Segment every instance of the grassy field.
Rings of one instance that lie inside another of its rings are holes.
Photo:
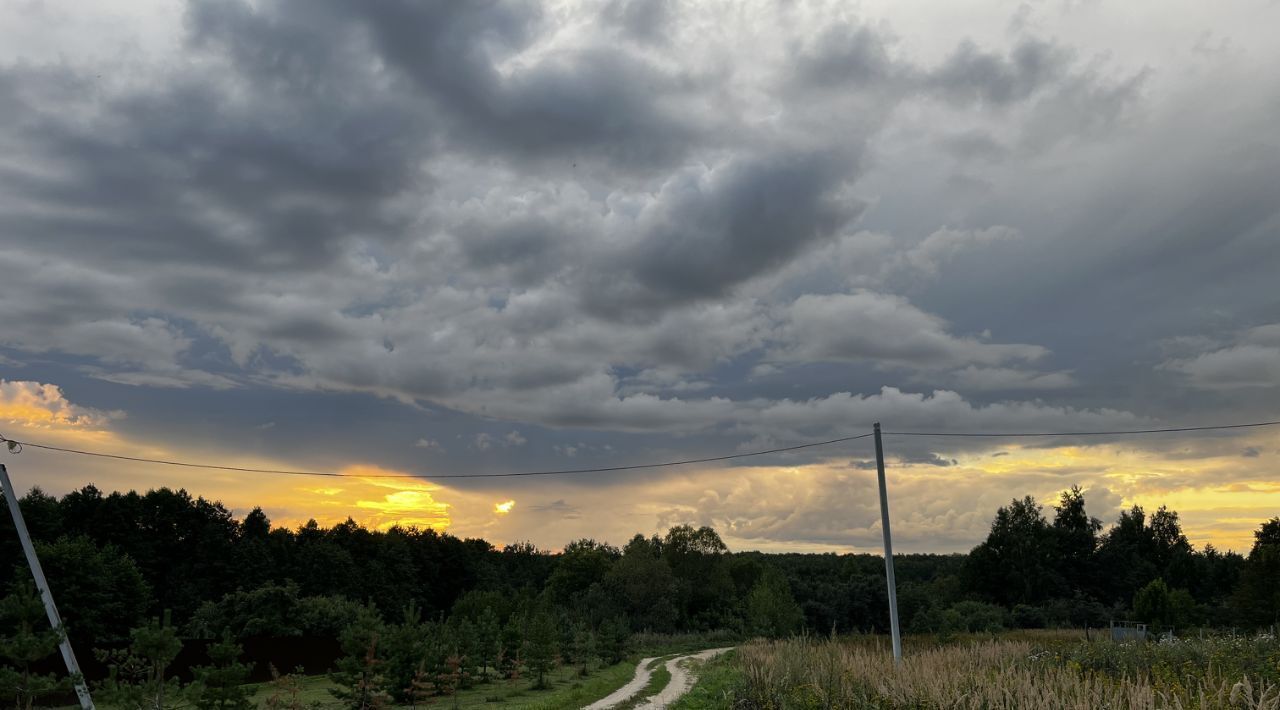
[[[638,657],[620,663],[595,670],[585,677],[579,676],[577,668],[560,667],[549,673],[547,679],[548,689],[532,690],[533,680],[525,677],[515,681],[496,680],[459,691],[456,697],[432,697],[428,708],[513,708],[517,710],[563,710],[576,709],[602,698],[623,685],[632,678]],[[275,707],[288,708],[315,708],[336,709],[342,706],[329,691],[334,685],[326,676],[302,676],[257,686],[252,699],[257,707],[271,707],[268,701],[273,695],[284,702]]]
[[[759,641],[744,645],[731,657],[710,663],[692,692],[675,706],[686,710],[720,708],[771,710],[844,707],[855,708],[1176,708],[1280,710],[1280,643],[1271,638],[1221,638],[1180,640],[1169,643],[1121,644],[1104,641],[1085,642],[1078,632],[1019,632],[995,637],[965,637],[942,643],[928,636],[906,638],[902,668],[895,669],[886,639],[877,637]]]
[[[671,706],[671,710],[710,710],[731,707],[731,700],[734,696],[734,691],[741,678],[736,666],[736,651],[731,651],[723,655],[704,663],[699,663],[692,666],[697,680],[693,688],[683,697]]]

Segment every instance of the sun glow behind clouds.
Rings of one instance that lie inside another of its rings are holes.
[[[401,473],[371,465],[358,465],[345,468],[342,473],[360,483],[347,496],[348,501],[364,514],[362,522],[371,527],[386,528],[396,525],[407,527],[431,528],[441,531],[446,530],[452,522],[449,513],[450,504],[435,499],[433,493],[439,491],[441,487],[422,480],[407,479],[370,478],[375,476]]]
[[[582,487],[571,481],[551,481],[537,491],[450,488],[422,478],[373,478],[399,472],[370,463],[346,466],[341,479],[316,480],[255,474],[190,470],[32,451],[11,461],[11,473],[22,490],[35,483],[56,496],[92,483],[106,491],[169,487],[223,502],[239,518],[254,506],[262,506],[277,526],[295,527],[313,518],[326,527],[350,518],[369,527],[413,526],[495,541],[528,540],[551,550],[582,536],[622,543],[633,534],[662,532],[670,525],[689,523],[714,525],[735,550],[876,550],[880,546],[875,471],[848,464],[847,458],[798,466],[717,468],[684,471],[678,476],[619,480],[606,486]],[[1168,441],[1163,448],[1138,448],[1138,441],[1046,449],[1013,445],[957,452],[938,450],[934,458],[955,464],[905,463],[890,454],[888,477],[896,545],[906,551],[965,551],[984,538],[996,509],[1016,496],[1035,495],[1049,517],[1058,493],[1074,484],[1084,488],[1090,513],[1113,525],[1120,509],[1138,503],[1151,512],[1163,504],[1178,512],[1191,542],[1247,551],[1256,527],[1280,508],[1280,487],[1274,479],[1275,434],[1260,432],[1248,436],[1198,437]],[[274,469],[307,468],[305,461],[263,458],[249,453],[190,449],[127,437],[113,428],[122,415],[76,405],[54,384],[0,380],[0,432],[10,437],[111,453]],[[513,493],[528,499],[518,517]]]

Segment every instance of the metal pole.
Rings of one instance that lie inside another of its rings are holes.
[[[31,570],[39,593],[44,604],[49,622],[54,629],[62,630],[62,623],[19,506],[17,493],[11,483],[6,466],[0,463],[0,484],[24,552]],[[68,637],[63,633],[59,644],[61,653],[69,674],[74,679],[76,692],[83,710],[91,710],[95,708]]]
[[[874,436],[877,467],[884,552],[888,592],[890,623],[895,664],[901,664],[902,652],[897,602],[888,502],[886,485],[885,468],[880,425],[877,421],[874,425]]]

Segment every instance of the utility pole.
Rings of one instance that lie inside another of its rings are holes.
[[[880,422],[874,423],[874,436],[877,467],[885,564],[887,581],[892,644],[895,664],[901,664],[902,652],[897,603],[888,501],[886,485],[885,469]]]
[[[17,493],[12,484],[5,465],[0,463],[0,484],[25,555],[34,578],[37,589],[44,604],[49,622],[54,629],[62,632],[62,623],[19,506]],[[75,688],[82,710],[96,710],[77,661],[69,639],[65,633],[61,633],[60,650],[69,674],[75,683]]]

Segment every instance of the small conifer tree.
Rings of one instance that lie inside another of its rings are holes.
[[[384,707],[389,699],[383,672],[384,660],[378,656],[378,645],[383,626],[374,609],[366,607],[341,634],[340,643],[345,655],[337,663],[337,670],[329,676],[336,686],[329,692],[353,710],[369,710]]]
[[[210,646],[208,652],[212,665],[194,667],[192,671],[199,686],[199,694],[195,704],[201,710],[247,710],[252,707],[249,697],[249,691],[243,685],[248,681],[251,665],[238,662],[243,648],[232,638],[230,628],[225,628],[220,641]]]
[[[529,670],[536,678],[533,688],[540,689],[546,688],[545,675],[556,665],[556,649],[557,631],[554,621],[550,615],[544,612],[537,612],[530,618],[522,650],[524,661]]]
[[[476,656],[475,660],[480,666],[482,680],[488,681],[488,671],[490,667],[497,668],[500,662],[502,643],[502,635],[497,616],[491,608],[486,607],[480,615],[476,627]]]
[[[172,624],[170,610],[165,610],[162,620],[153,618],[146,626],[136,628],[130,631],[131,642],[127,649],[97,652],[98,657],[108,665],[108,677],[100,686],[101,699],[107,704],[129,710],[160,710],[185,705],[184,689],[176,677],[166,678],[165,673],[182,648],[182,642]]]

